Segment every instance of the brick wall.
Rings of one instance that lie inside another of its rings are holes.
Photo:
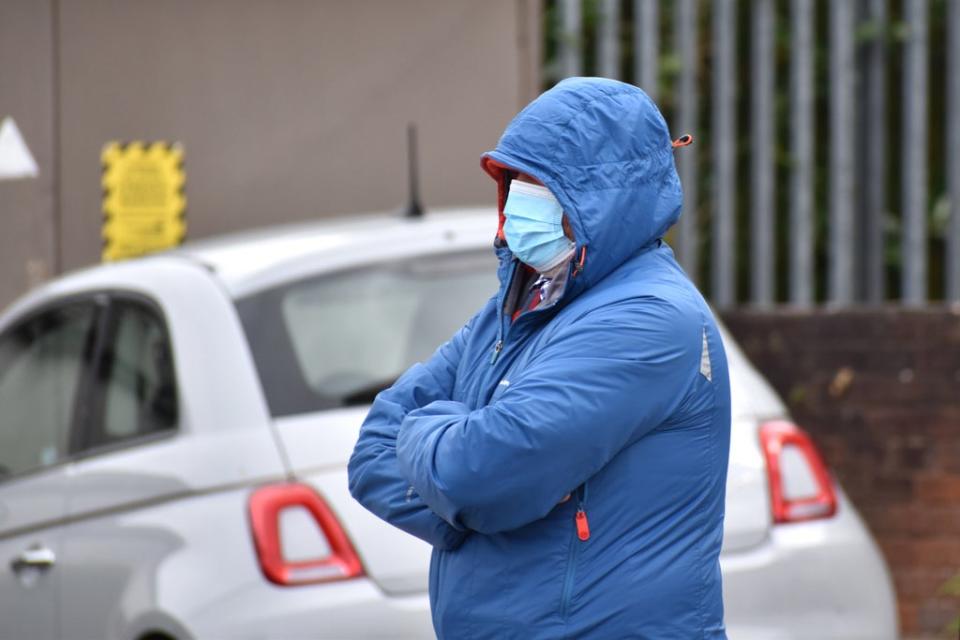
[[[945,584],[960,573],[960,308],[917,311],[892,309],[833,312],[737,311],[723,314],[724,320],[750,358],[786,401],[796,421],[810,432],[876,537],[892,571],[897,591],[902,632],[908,636],[957,638],[957,630],[947,630],[960,613],[960,576],[950,585]]]

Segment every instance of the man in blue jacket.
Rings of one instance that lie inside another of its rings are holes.
[[[575,78],[560,83],[519,112],[481,164],[499,185],[500,225],[494,247],[500,261],[500,291],[426,363],[413,365],[393,386],[378,395],[361,430],[349,468],[350,493],[376,515],[433,545],[430,594],[435,631],[441,639],[626,638],[675,639],[725,638],[719,561],[730,428],[729,381],[720,335],[707,305],[661,238],[680,215],[682,196],[667,127],[655,104],[637,87],[610,80]]]

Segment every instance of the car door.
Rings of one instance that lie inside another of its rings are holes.
[[[124,518],[131,509],[140,509],[182,493],[185,489],[174,477],[165,475],[148,460],[151,449],[173,445],[170,436],[176,435],[179,409],[170,342],[162,312],[150,300],[136,296],[113,294],[103,324],[103,338],[86,394],[89,408],[79,432],[76,461],[71,465],[67,509],[68,521],[64,528],[62,548],[60,619],[64,637],[108,639],[122,635],[121,618],[149,609],[153,605],[156,566],[183,544],[170,530],[152,525],[134,524]]]
[[[84,375],[93,357],[100,306],[90,298],[49,305],[13,324],[0,335],[0,638],[59,638],[56,606],[58,601],[60,537],[65,510],[66,464],[70,457],[73,426],[84,405],[80,391]]]

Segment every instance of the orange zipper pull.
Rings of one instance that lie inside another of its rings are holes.
[[[582,541],[585,541],[589,539],[590,535],[589,525],[586,513],[581,507],[577,512],[575,518],[578,538]]]

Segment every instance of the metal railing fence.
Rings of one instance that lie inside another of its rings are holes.
[[[659,102],[675,135],[692,132],[699,142],[676,155],[685,194],[684,212],[672,238],[683,266],[720,308],[742,303],[763,307],[779,303],[808,306],[822,302],[839,306],[894,301],[913,307],[941,300],[960,302],[960,0],[549,0],[545,1],[545,78],[548,85],[569,75],[600,75],[634,82]]]

